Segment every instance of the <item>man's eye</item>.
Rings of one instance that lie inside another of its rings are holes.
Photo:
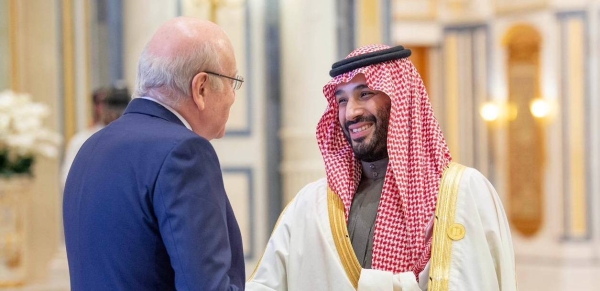
[[[368,91],[364,91],[366,92],[361,92],[360,95],[360,97],[367,97],[372,95],[375,93]]]
[[[347,101],[347,99],[345,98],[340,98],[338,99],[337,100],[338,104],[346,103]]]

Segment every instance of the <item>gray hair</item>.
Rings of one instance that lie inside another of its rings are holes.
[[[142,97],[147,96],[155,98],[172,106],[178,106],[186,97],[191,96],[191,82],[194,76],[200,72],[214,70],[220,71],[221,65],[221,60],[217,43],[208,41],[201,44],[195,44],[194,47],[188,49],[191,53],[179,55],[172,57],[163,57],[154,55],[148,52],[148,45],[144,50],[141,55],[139,60],[136,87],[133,97]],[[223,82],[215,82],[215,78],[209,78],[210,83],[215,90],[222,90]],[[157,92],[156,89],[164,89]]]

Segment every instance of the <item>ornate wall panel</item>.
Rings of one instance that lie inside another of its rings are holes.
[[[508,121],[507,145],[508,159],[507,175],[508,179],[509,199],[508,215],[512,226],[524,236],[533,236],[542,226],[544,200],[543,196],[544,190],[542,186],[546,153],[543,123],[530,113],[529,106],[533,100],[540,97],[540,64],[541,38],[540,34],[535,28],[525,25],[518,25],[511,28],[504,37],[504,44],[507,50],[507,57],[508,103],[512,113]]]

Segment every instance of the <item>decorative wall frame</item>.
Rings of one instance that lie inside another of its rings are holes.
[[[245,258],[248,260],[254,259],[256,224],[255,226],[254,199],[254,176],[253,169],[249,167],[222,167],[224,185],[229,197],[236,197],[236,200],[230,199],[230,202],[234,211],[241,232],[244,245]]]
[[[588,63],[590,58],[589,49],[589,26],[586,11],[557,12],[557,19],[559,24],[560,42],[560,99],[561,114],[563,187],[564,235],[564,240],[588,240],[592,238],[592,189],[591,162],[585,153],[590,153],[592,149],[592,139],[593,132],[591,128],[592,112],[590,89],[590,69]]]
[[[484,24],[475,24],[473,25],[447,26],[443,32],[443,96],[436,108],[444,109],[435,113],[443,120],[442,124],[448,144],[452,152],[453,159],[468,166],[475,167],[493,181],[494,176],[493,169],[494,145],[493,134],[477,113],[480,106],[489,101],[490,54],[490,28]]]

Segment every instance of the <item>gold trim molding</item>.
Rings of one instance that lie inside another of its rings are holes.
[[[85,1],[84,5],[85,33],[85,41],[84,45],[85,55],[85,66],[86,72],[85,85],[84,92],[86,92],[86,98],[83,98],[83,106],[87,111],[87,115],[86,124],[92,124],[93,120],[92,115],[89,108],[93,108],[89,96],[90,92],[92,92],[92,76],[91,72],[92,64],[92,53],[91,42],[92,44],[91,35],[92,28],[91,11],[92,11],[91,4],[92,1]]]
[[[357,28],[356,35],[357,45],[360,46],[377,43],[381,43],[382,37],[382,21],[383,17],[381,14],[382,5],[381,1],[358,0],[357,5],[357,22],[356,26]]]
[[[76,128],[75,91],[75,58],[74,25],[74,5],[73,0],[62,0],[62,21],[63,73],[63,90],[64,106],[63,110],[64,114],[64,134],[66,141],[75,134]]]
[[[529,0],[530,3],[522,4],[523,1],[513,0],[494,0],[495,11],[496,15],[504,15],[514,13],[539,10],[546,8],[548,5],[548,0]],[[509,2],[513,2],[513,4],[506,4],[502,5],[498,3],[506,3]]]
[[[393,21],[418,21],[435,20],[438,13],[438,9],[439,1],[431,0],[392,0],[392,3],[391,7],[393,11]],[[397,5],[403,5],[401,4],[409,5],[421,2],[420,9],[409,9],[408,7],[404,7],[408,9],[396,9]],[[461,4],[466,0],[453,0],[457,4]]]
[[[10,86],[13,91],[21,91],[21,85],[20,81],[21,75],[19,63],[20,54],[19,56],[20,49],[19,48],[20,39],[18,34],[19,24],[19,0],[9,0],[9,35],[10,65]]]
[[[563,132],[562,139],[566,141],[563,151],[564,185],[564,196],[567,201],[565,208],[565,235],[570,238],[585,239],[590,237],[590,227],[589,223],[590,215],[588,206],[590,203],[588,195],[587,182],[589,176],[587,172],[586,149],[590,137],[586,133],[586,122],[589,118],[587,110],[589,94],[586,89],[588,74],[586,67],[586,48],[587,44],[586,37],[586,20],[582,17],[570,17],[561,20],[561,37],[564,41],[563,51],[561,55],[562,62],[560,71],[562,75],[562,124]]]

